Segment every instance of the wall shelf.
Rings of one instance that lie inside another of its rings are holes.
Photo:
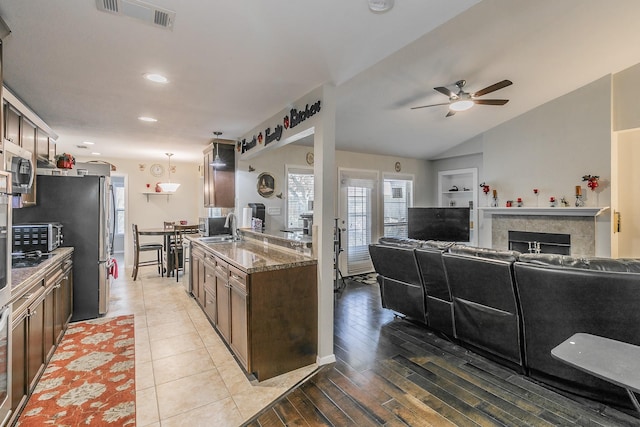
[[[478,173],[477,168],[469,168],[465,169],[447,170],[438,172],[438,206],[443,207],[470,207],[470,237],[469,244],[476,246],[478,239],[476,225],[478,222],[478,212],[475,208],[478,204]],[[450,191],[455,187],[459,189],[456,191]]]
[[[509,208],[505,207],[479,207],[479,210],[487,214],[514,215],[530,215],[553,216],[580,216],[595,217],[610,209],[608,206],[606,207],[525,207],[513,207]]]
[[[153,191],[155,192],[143,192],[142,194],[146,195],[147,201],[148,203],[149,201],[149,196],[156,196],[163,195],[167,196],[167,201],[169,201],[169,196],[173,195],[175,193],[165,192],[157,192]]]

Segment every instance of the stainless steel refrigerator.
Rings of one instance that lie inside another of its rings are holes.
[[[13,223],[46,222],[59,222],[63,224],[64,246],[74,247],[73,260],[73,321],[95,318],[106,313],[109,305],[110,280],[109,271],[111,267],[111,245],[113,233],[113,195],[109,176],[61,176],[37,175],[37,193],[36,206],[13,210]]]

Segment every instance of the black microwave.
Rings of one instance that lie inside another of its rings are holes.
[[[3,153],[5,170],[11,172],[12,178],[11,194],[21,194],[30,193],[32,189],[36,172],[33,160],[33,154],[27,150],[5,139],[3,143],[2,152]]]

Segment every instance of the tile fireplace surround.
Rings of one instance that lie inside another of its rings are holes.
[[[595,246],[596,226],[596,216],[608,208],[600,208],[590,211],[565,208],[543,209],[533,209],[509,208],[509,210],[497,208],[493,209],[484,208],[485,219],[491,219],[492,247],[498,249],[508,249],[508,231],[520,231],[569,234],[571,239],[571,256],[595,256],[596,250]]]

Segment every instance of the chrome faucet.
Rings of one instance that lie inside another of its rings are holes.
[[[229,212],[226,217],[224,227],[232,229],[231,230],[231,234],[234,241],[237,240],[238,236],[237,223],[237,219],[236,215],[232,212]]]

